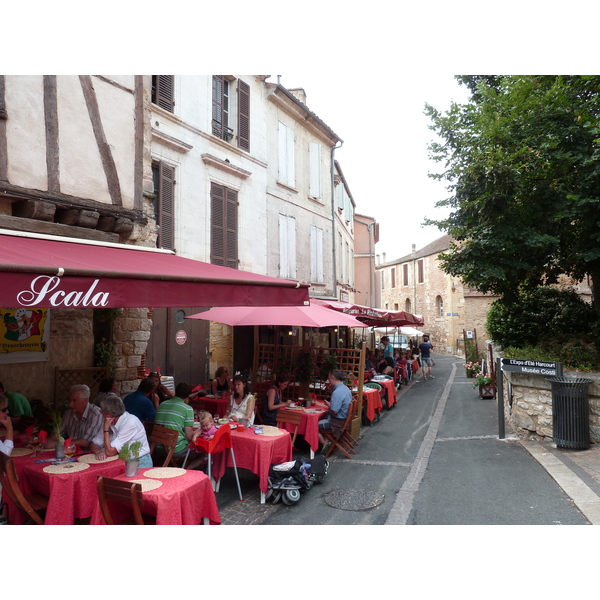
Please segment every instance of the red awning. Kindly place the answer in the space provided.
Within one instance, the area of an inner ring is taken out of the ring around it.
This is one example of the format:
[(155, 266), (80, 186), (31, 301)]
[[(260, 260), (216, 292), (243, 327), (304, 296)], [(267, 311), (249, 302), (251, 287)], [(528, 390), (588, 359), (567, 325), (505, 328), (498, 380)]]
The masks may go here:
[(383, 309), (373, 308), (340, 301), (326, 300), (313, 298), (311, 302), (320, 304), (327, 307), (353, 316), (364, 323), (368, 326), (378, 327), (382, 326), (395, 327), (408, 325), (413, 326), (423, 326), (424, 322), (421, 316), (412, 314), (404, 311), (388, 311)]
[(106, 246), (76, 242), (34, 238), (0, 233), (0, 307), (85, 307), (112, 308), (194, 306), (241, 306), (302, 305), (309, 300), (308, 291), (309, 285), (210, 264), (161, 252), (144, 250), (139, 247)]

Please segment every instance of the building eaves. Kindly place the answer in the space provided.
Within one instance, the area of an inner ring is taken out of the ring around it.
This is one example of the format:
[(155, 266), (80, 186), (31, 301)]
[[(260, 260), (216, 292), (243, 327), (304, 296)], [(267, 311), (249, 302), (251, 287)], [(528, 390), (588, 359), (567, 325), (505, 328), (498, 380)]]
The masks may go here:
[(411, 253), (403, 257), (381, 264), (377, 268), (399, 264), (433, 255), (436, 255), (450, 248), (450, 244), (453, 239), (451, 235), (447, 234), (430, 243), (414, 253)]
[(356, 207), (356, 204), (353, 197), (348, 185), (347, 181), (344, 175), (340, 165), (338, 161), (334, 159), (334, 164), (342, 180), (344, 186), (353, 206)]

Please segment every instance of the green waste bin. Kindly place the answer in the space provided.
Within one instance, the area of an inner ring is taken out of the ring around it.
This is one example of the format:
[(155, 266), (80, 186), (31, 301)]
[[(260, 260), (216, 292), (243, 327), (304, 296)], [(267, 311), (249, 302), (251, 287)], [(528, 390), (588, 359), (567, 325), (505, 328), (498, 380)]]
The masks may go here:
[(552, 385), (553, 435), (553, 442), (560, 447), (575, 449), (588, 449), (590, 445), (589, 408), (588, 386), (593, 380), (581, 378), (559, 377), (546, 378)]

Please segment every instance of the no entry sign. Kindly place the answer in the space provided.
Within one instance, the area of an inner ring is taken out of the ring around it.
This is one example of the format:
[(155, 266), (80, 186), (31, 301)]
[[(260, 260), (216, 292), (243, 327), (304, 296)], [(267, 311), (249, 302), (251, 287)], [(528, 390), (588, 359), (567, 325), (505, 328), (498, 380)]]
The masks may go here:
[(187, 340), (187, 333), (183, 330), (178, 330), (176, 334), (176, 343), (179, 345), (184, 345)]

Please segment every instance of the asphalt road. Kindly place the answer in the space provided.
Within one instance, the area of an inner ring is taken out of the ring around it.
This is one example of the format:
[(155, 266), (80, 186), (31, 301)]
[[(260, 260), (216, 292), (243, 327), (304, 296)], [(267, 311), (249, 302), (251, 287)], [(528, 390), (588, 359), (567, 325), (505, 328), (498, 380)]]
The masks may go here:
[[(398, 405), (383, 414), (372, 427), (363, 427), (357, 454), (351, 460), (335, 453), (324, 482), (303, 493), (299, 502), (289, 507), (281, 504), (264, 506), (262, 516), (253, 522), (269, 525), (479, 525), (588, 524), (587, 520), (547, 472), (519, 443), (506, 427), (506, 439), (499, 440), (497, 406), (494, 400), (480, 400), (465, 375), (461, 359), (436, 354), (435, 379), (415, 382), (400, 391)], [(227, 473), (217, 499), (224, 516), (235, 501), (234, 477)], [(248, 490), (257, 484), (252, 474), (245, 474), (242, 485)]]

